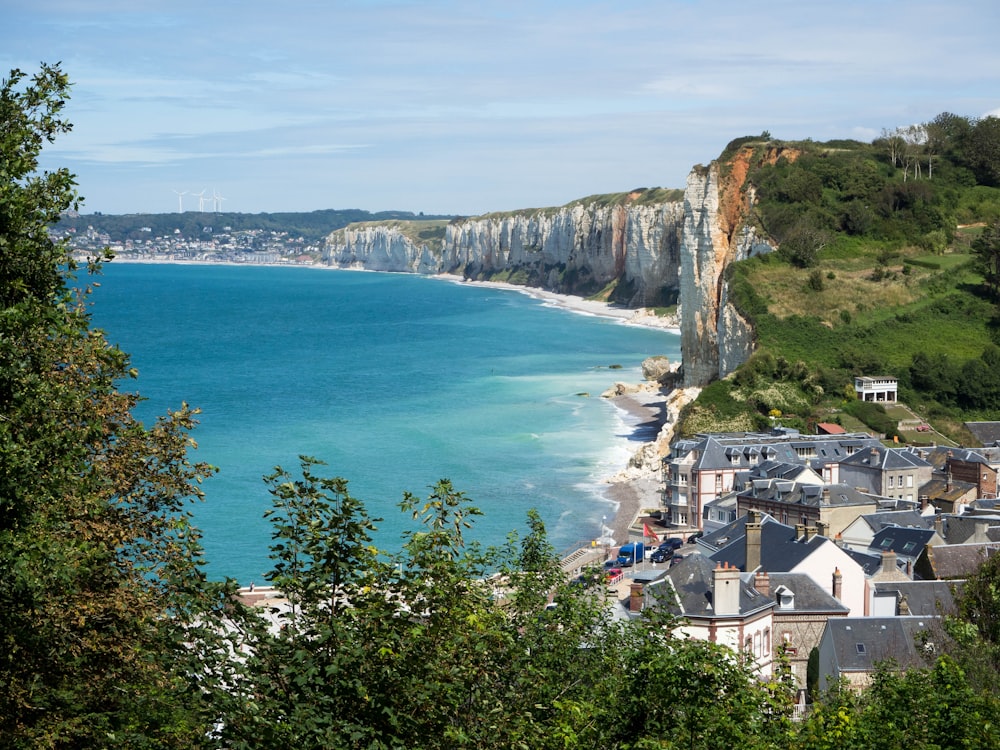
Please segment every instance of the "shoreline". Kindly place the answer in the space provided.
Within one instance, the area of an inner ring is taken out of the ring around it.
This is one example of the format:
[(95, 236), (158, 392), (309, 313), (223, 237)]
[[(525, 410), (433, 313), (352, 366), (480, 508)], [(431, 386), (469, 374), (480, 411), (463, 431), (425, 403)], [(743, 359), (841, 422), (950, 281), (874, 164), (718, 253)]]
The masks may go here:
[[(633, 309), (618, 307), (607, 302), (503, 282), (469, 280), (455, 274), (435, 274), (424, 277), (451, 283), (477, 285), (486, 288), (517, 292), (541, 301), (549, 306), (578, 314), (612, 319), (622, 324), (648, 328), (679, 336), (680, 330), (675, 320), (661, 318), (645, 308)], [(637, 468), (631, 462), (615, 474), (602, 479), (603, 495), (611, 507), (607, 526), (616, 546), (630, 541), (630, 531), (644, 510), (661, 507), (660, 474), (647, 468)], [(629, 385), (637, 387), (630, 392), (606, 398), (614, 408), (623, 413), (622, 421), (631, 427), (631, 440), (635, 442), (631, 458), (657, 444), (660, 434), (668, 421), (667, 409), (673, 392), (653, 387), (647, 382)], [(327, 265), (304, 263), (243, 263), (228, 261), (195, 261), (168, 259), (131, 259), (117, 256), (110, 262), (170, 265), (287, 267), (312, 269), (324, 271), (367, 271), (367, 269), (348, 269)], [(608, 533), (598, 525), (597, 539)]]

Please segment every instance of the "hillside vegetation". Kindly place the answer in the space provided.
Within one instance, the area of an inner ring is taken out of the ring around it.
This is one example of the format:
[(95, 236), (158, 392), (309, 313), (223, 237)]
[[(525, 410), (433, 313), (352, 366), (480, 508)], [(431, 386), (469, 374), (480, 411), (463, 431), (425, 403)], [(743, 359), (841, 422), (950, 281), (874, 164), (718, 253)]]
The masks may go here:
[[(751, 221), (777, 244), (777, 252), (741, 262), (728, 269), (736, 307), (754, 326), (758, 348), (750, 360), (726, 380), (708, 386), (683, 417), (682, 434), (711, 430), (762, 429), (776, 422), (809, 430), (815, 421), (841, 421), (850, 409), (855, 375), (891, 375), (900, 379), (900, 398), (959, 441), (970, 445), (974, 439), (960, 427), (963, 420), (1000, 419), (1000, 317), (997, 312), (996, 260), (1000, 247), (1000, 119), (975, 120), (946, 113), (926, 124), (884, 133), (871, 143), (851, 141), (781, 143), (764, 136), (734, 140), (722, 154), (725, 161), (739, 153), (752, 164), (743, 188), (757, 196)], [(893, 422), (869, 417), (890, 437), (905, 439)]]

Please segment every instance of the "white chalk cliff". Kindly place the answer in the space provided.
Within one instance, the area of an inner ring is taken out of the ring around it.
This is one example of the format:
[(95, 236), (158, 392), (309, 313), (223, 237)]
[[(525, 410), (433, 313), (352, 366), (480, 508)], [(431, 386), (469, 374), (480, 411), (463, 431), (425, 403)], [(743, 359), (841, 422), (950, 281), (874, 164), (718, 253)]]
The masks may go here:
[(726, 166), (725, 179), (718, 163), (692, 170), (682, 201), (642, 204), (635, 202), (638, 192), (619, 204), (577, 202), (561, 208), (489, 215), (453, 221), (443, 228), (422, 222), (354, 225), (332, 233), (326, 243), (323, 260), (337, 267), (426, 274), (449, 273), (472, 279), (498, 279), (558, 292), (588, 296), (614, 285), (611, 300), (633, 308), (680, 304), (684, 386), (700, 386), (731, 372), (749, 357), (753, 347), (753, 331), (729, 300), (724, 274), (727, 264), (772, 249), (746, 221), (753, 198), (752, 189), (743, 189), (748, 164), (738, 156)]

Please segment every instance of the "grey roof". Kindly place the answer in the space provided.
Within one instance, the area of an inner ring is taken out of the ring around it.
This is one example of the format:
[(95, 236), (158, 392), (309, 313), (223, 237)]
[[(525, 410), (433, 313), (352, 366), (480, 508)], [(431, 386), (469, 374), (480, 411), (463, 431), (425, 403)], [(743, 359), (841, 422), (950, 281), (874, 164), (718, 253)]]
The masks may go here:
[[(714, 579), (713, 571), (717, 566), (713, 561), (701, 554), (692, 554), (670, 569), (662, 580), (650, 585), (647, 589), (658, 605), (674, 614), (692, 619), (717, 618), (713, 607)], [(753, 586), (753, 574), (743, 574), (741, 578), (739, 618), (749, 616), (775, 605), (774, 599), (758, 592)]]
[(918, 561), (917, 570), (926, 578), (933, 578), (942, 580), (953, 579), (963, 579), (974, 573), (986, 559), (996, 553), (1000, 545), (996, 543), (978, 544), (936, 545), (927, 549), (924, 559)]
[[(762, 462), (786, 463), (800, 466), (818, 460), (823, 463), (832, 463), (842, 460), (853, 452), (867, 446), (880, 445), (878, 440), (862, 433), (804, 436), (792, 431), (782, 434), (744, 433), (724, 435), (701, 435), (696, 439), (677, 440), (672, 446), (671, 459), (684, 456), (695, 450), (698, 454), (693, 466), (699, 470), (722, 468), (744, 470)], [(816, 453), (814, 457), (808, 460), (799, 457), (799, 448)]]
[(902, 667), (924, 665), (925, 661), (916, 645), (921, 635), (936, 627), (935, 618), (921, 616), (901, 617), (836, 618), (828, 620), (824, 640), (828, 637), (832, 640), (838, 669), (842, 672), (867, 672), (872, 670), (877, 663), (891, 659)]
[(960, 580), (954, 581), (923, 580), (919, 581), (882, 581), (873, 583), (875, 595), (894, 593), (900, 598), (905, 597), (910, 615), (930, 617), (952, 613), (955, 608), (954, 594), (961, 589), (964, 582)]
[(898, 557), (916, 559), (936, 533), (934, 529), (892, 526), (886, 526), (876, 533), (868, 549), (874, 552), (892, 551), (896, 553)]
[(933, 518), (923, 516), (917, 511), (910, 509), (908, 510), (884, 511), (861, 515), (861, 519), (875, 532), (889, 526), (921, 528), (933, 528)]
[(966, 422), (965, 427), (985, 446), (994, 446), (1000, 439), (1000, 422)]
[(913, 448), (886, 448), (881, 446), (873, 447), (859, 451), (844, 459), (841, 463), (846, 466), (864, 467), (888, 471), (928, 467), (932, 465)]
[(817, 507), (865, 505), (871, 505), (878, 502), (873, 496), (860, 492), (856, 489), (843, 484), (820, 485), (788, 482), (784, 480), (760, 479), (750, 482), (741, 496), (776, 502)]
[(882, 559), (881, 555), (874, 555), (849, 548), (843, 546), (842, 551), (846, 554), (861, 567), (866, 577), (871, 577), (881, 569)]
[(848, 607), (828, 593), (809, 576), (801, 573), (778, 572), (768, 574), (771, 596), (776, 598), (776, 593), (781, 586), (789, 590), (794, 594), (794, 603), (791, 609), (779, 607), (775, 610), (775, 614), (782, 613), (812, 613), (845, 614), (850, 611)]
[[(762, 514), (761, 543), (761, 569), (771, 572), (784, 572), (792, 570), (823, 544), (830, 541), (825, 537), (814, 535), (808, 540), (798, 538), (796, 529), (779, 522), (767, 514)], [(747, 519), (745, 515), (712, 534), (697, 540), (717, 550), (711, 554), (711, 559), (721, 564), (730, 564), (745, 571), (746, 563), (745, 527)]]

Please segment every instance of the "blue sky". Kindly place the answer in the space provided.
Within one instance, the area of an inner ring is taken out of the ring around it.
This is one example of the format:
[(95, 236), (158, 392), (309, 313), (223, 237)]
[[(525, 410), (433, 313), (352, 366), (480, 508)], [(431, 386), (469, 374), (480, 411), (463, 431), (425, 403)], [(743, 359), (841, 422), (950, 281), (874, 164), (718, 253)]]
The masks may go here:
[(927, 120), (944, 111), (976, 117), (1000, 112), (1000, 4), (993, 0), (704, 1), (470, 0), (238, 0), (4, 0), (0, 13), (0, 72), (37, 70), (39, 62), (60, 62), (75, 85), (67, 114), (75, 129), (45, 151), (44, 165), (67, 167), (77, 175), (86, 213), (166, 212), (198, 209), (197, 193), (222, 196), (221, 209), (248, 213), (343, 208), (465, 214), (559, 205), (587, 195), (656, 186), (683, 187), (692, 165), (711, 162), (731, 139), (768, 130), (777, 139), (875, 138), (883, 129)]

